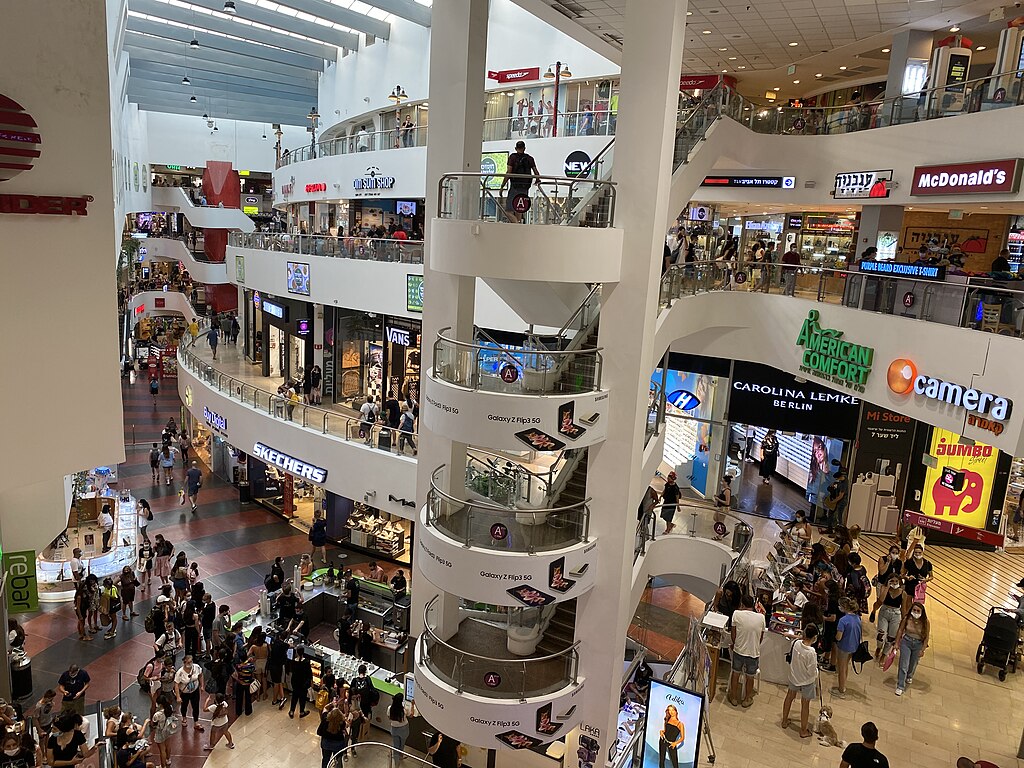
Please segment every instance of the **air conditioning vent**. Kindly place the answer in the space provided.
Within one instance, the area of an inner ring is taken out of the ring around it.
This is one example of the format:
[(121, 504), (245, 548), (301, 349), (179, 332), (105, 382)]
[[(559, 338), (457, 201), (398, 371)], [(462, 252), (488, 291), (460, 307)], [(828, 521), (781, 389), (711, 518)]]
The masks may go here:
[(553, 8), (569, 18), (574, 19), (579, 19), (586, 13), (586, 8), (571, 0), (555, 0), (552, 4)]

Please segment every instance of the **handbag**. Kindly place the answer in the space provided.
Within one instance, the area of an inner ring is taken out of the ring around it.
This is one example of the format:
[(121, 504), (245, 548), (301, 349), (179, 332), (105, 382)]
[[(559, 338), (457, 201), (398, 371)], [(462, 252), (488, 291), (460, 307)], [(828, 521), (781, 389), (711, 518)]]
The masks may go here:
[(249, 690), (250, 694), (255, 695), (259, 693), (260, 689), (260, 684), (258, 680), (253, 680), (249, 686)]
[(922, 581), (915, 587), (914, 598), (915, 601), (924, 604), (926, 597), (926, 591), (927, 583)]
[(892, 665), (895, 659), (897, 650), (895, 643), (883, 661), (882, 667), (883, 671), (887, 671)]
[[(873, 656), (870, 651), (868, 641), (865, 640), (860, 643), (857, 649), (853, 654), (851, 658), (852, 666), (855, 673), (860, 674), (860, 672), (863, 668), (864, 663), (873, 659)], [(856, 666), (857, 662), (861, 664), (861, 670), (858, 670)]]
[(787, 664), (792, 664), (793, 653), (795, 649), (796, 642), (800, 642), (795, 640), (791, 646), (790, 651), (785, 654), (785, 660)]

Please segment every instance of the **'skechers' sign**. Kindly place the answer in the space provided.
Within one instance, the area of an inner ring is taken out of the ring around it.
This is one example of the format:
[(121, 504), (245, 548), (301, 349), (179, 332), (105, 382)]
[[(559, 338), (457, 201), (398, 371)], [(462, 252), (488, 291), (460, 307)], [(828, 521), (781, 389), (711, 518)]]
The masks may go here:
[(1019, 190), (1021, 174), (1021, 159), (1006, 159), (989, 161), (919, 167), (915, 167), (911, 195), (946, 195), (992, 193), (1015, 193)]
[(285, 471), (316, 483), (322, 483), (326, 480), (328, 471), (300, 460), (256, 442), (252, 451), (252, 455), (264, 462)]

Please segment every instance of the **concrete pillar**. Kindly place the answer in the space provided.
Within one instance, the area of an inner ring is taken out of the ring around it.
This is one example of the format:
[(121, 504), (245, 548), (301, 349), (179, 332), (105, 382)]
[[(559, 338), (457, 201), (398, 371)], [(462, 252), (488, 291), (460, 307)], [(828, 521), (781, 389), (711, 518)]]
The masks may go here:
[[(479, 173), (483, 126), (479, 113), (485, 84), (488, 6), (487, 0), (448, 0), (433, 10), (430, 55), (431, 140), (427, 149), (424, 277), (423, 350), (426, 365), (432, 365), (432, 350), (439, 330), (449, 327), (448, 335), (464, 341), (472, 341), (475, 304), (475, 278), (450, 275), (432, 270), (432, 220), (438, 209), (438, 182), (444, 174), (455, 172)], [(464, 484), (466, 446), (446, 439), (421, 427), (417, 483), (419, 504), (424, 505), (433, 471), (443, 464), (448, 467), (441, 486), (454, 495), (461, 495)], [(442, 609), (435, 614), (439, 634), (445, 638), (457, 631), (457, 598), (442, 594)], [(421, 578), (413, 592), (412, 631), (417, 634), (422, 630), (423, 606), (438, 593)], [(427, 400), (431, 395), (430, 378), (423, 376), (420, 408), (430, 408)]]
[[(924, 30), (908, 30), (895, 35), (890, 48), (889, 67), (886, 84), (885, 95), (886, 99), (896, 99), (902, 95), (907, 62), (911, 59), (923, 59), (926, 64), (930, 58), (934, 33)], [(890, 102), (886, 104), (885, 111), (879, 118), (886, 125), (895, 122), (899, 122), (903, 104)], [(920, 88), (926, 87), (922, 81)], [(912, 98), (916, 102), (916, 95)]]
[(622, 60), (622, 100), (618, 118), (614, 180), (618, 183), (615, 226), (624, 230), (622, 277), (620, 283), (605, 285), (598, 344), (605, 349), (603, 383), (610, 389), (608, 438), (590, 452), (587, 495), (591, 498), (591, 533), (599, 538), (600, 557), (595, 589), (578, 600), (576, 637), (580, 642), (581, 671), (586, 678), (586, 691), (580, 703), (583, 713), (582, 731), (600, 741), (602, 761), (615, 737), (625, 634), (633, 613), (630, 595), (634, 538), (634, 512), (650, 480), (641, 476), (649, 379), (661, 351), (653, 346), (664, 232), (673, 214), (668, 207), (671, 180), (676, 108), (687, 4), (684, 0), (627, 0), (625, 8), (625, 42)]
[[(898, 241), (901, 230), (903, 217), (903, 207), (895, 205), (864, 205), (861, 213), (856, 251), (858, 256), (867, 248), (876, 246), (885, 257), (885, 243), (880, 244), (880, 233), (894, 233)], [(905, 261), (909, 260), (910, 254), (904, 254), (900, 260)]]

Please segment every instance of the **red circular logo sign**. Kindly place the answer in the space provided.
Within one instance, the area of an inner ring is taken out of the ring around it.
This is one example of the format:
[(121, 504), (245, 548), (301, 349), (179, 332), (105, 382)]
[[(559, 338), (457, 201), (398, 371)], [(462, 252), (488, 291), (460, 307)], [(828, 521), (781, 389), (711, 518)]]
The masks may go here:
[(503, 382), (510, 384), (516, 382), (519, 377), (518, 369), (514, 364), (506, 363), (500, 368), (499, 375)]
[(743, 271), (737, 271), (735, 274), (735, 282), (738, 284), (744, 284), (747, 279), (747, 274)]
[(10, 180), (22, 172), (31, 169), (36, 158), (40, 157), (41, 138), (36, 131), (37, 125), (31, 115), (27, 113), (21, 105), (0, 93), (0, 181)]
[(718, 536), (724, 536), (727, 531), (725, 524), (717, 520), (714, 524), (713, 529)]
[(500, 686), (502, 679), (500, 675), (496, 672), (489, 672), (484, 675), (484, 682), (487, 687), (492, 688), (496, 688)]
[(905, 307), (909, 308), (913, 307), (915, 301), (915, 297), (914, 293), (908, 291), (904, 294), (903, 299), (903, 303)]
[(530, 210), (531, 205), (531, 201), (528, 195), (524, 194), (519, 194), (514, 196), (512, 201), (513, 209), (516, 213), (525, 213)]
[(490, 527), (490, 535), (492, 539), (497, 541), (504, 540), (508, 535), (508, 529), (504, 524), (496, 523)]

